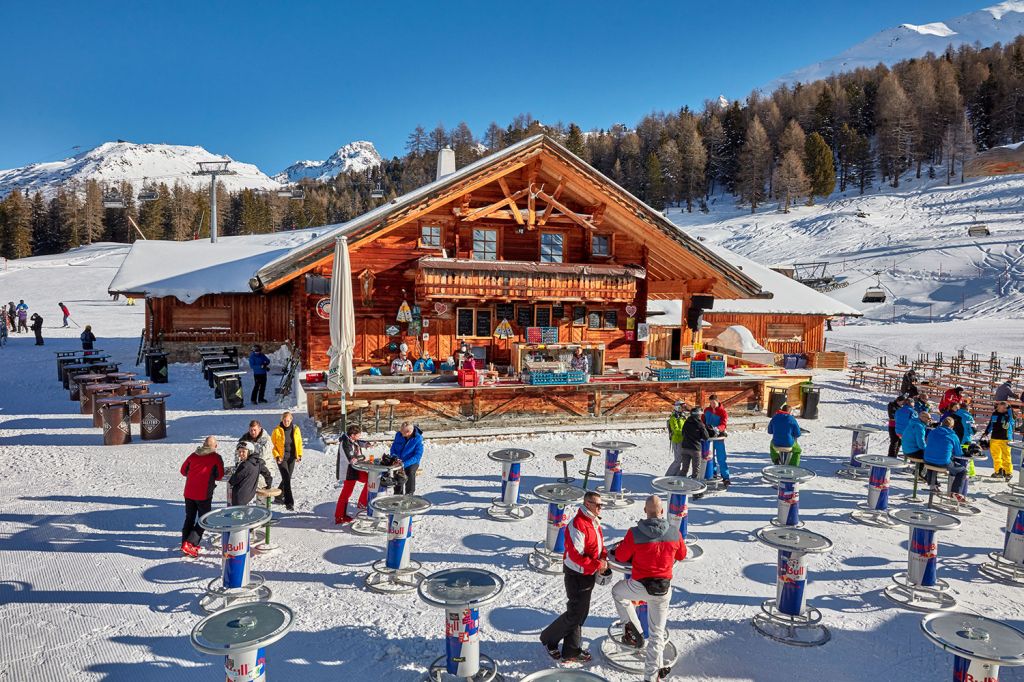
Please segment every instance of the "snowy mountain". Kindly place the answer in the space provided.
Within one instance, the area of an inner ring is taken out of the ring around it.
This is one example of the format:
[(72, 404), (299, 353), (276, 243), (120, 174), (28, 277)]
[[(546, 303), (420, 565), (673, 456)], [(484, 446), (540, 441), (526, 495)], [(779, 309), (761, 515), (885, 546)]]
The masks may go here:
[[(160, 144), (138, 144), (122, 141), (105, 143), (61, 161), (39, 163), (8, 170), (0, 170), (0, 197), (4, 197), (16, 188), (32, 193), (39, 191), (48, 196), (56, 192), (58, 186), (74, 182), (83, 187), (87, 180), (94, 179), (103, 184), (113, 185), (127, 180), (138, 190), (147, 182), (162, 182), (170, 186), (179, 183), (196, 188), (209, 186), (209, 178), (191, 175), (198, 167), (197, 162), (223, 159), (200, 146), (191, 146)], [(247, 188), (258, 189), (271, 189), (280, 186), (253, 164), (232, 161), (230, 167), (237, 175), (220, 177), (220, 181), (230, 192)]]
[(337, 150), (326, 161), (298, 161), (272, 177), (280, 183), (294, 183), (304, 179), (311, 179), (323, 182), (330, 180), (342, 173), (350, 171), (364, 171), (382, 164), (382, 158), (371, 141), (356, 141), (345, 145)]
[(769, 91), (780, 85), (826, 78), (832, 74), (863, 67), (871, 68), (880, 63), (891, 65), (901, 60), (922, 56), (928, 52), (940, 54), (950, 45), (957, 47), (963, 44), (989, 46), (997, 42), (1007, 43), (1024, 32), (1024, 0), (1009, 0), (999, 4), (948, 20), (918, 25), (908, 23), (882, 31), (836, 56), (796, 70), (780, 78), (765, 87)]

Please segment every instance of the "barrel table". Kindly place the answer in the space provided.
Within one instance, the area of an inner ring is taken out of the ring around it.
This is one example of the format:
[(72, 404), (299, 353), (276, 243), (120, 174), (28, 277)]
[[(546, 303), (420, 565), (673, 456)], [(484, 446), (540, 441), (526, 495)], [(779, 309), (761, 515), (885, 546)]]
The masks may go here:
[[(141, 395), (149, 393), (151, 382), (144, 380), (133, 380), (123, 384), (125, 388), (127, 396), (131, 398)], [(138, 401), (132, 399), (129, 405), (129, 416), (132, 424), (141, 425), (141, 410)]]
[(89, 389), (92, 406), (92, 425), (97, 428), (102, 428), (103, 424), (103, 417), (100, 410), (100, 405), (99, 401), (104, 398), (122, 396), (127, 392), (122, 385), (113, 383), (104, 383), (99, 384), (91, 385)]
[(69, 397), (71, 401), (79, 403), (81, 408), (81, 392), (83, 386), (89, 384), (106, 383), (105, 375), (96, 373), (86, 372), (87, 373), (76, 374), (69, 379)]
[(536, 544), (533, 551), (527, 558), (527, 565), (540, 572), (555, 575), (562, 575), (563, 557), (565, 550), (565, 531), (570, 519), (571, 505), (580, 502), (586, 492), (581, 488), (564, 483), (551, 483), (537, 486), (533, 489), (533, 497), (548, 503), (545, 538)]
[(127, 396), (111, 396), (113, 397), (97, 398), (96, 404), (102, 420), (103, 442), (104, 446), (116, 446), (131, 443), (130, 400)]
[(267, 681), (265, 648), (284, 637), (293, 626), (294, 616), (290, 608), (280, 603), (266, 602), (236, 605), (203, 618), (193, 629), (190, 638), (193, 647), (204, 654), (224, 656), (225, 682), (263, 682)]
[(703, 557), (703, 550), (697, 543), (700, 539), (688, 532), (688, 496), (702, 494), (706, 489), (704, 482), (683, 476), (666, 476), (653, 479), (651, 486), (657, 491), (669, 494), (668, 511), (666, 517), (669, 525), (677, 528), (687, 548), (687, 555), (685, 561), (695, 561)]
[(223, 409), (242, 409), (245, 405), (243, 388), (241, 379), (246, 373), (239, 369), (226, 369), (213, 372), (213, 377), (220, 395)]
[(387, 532), (387, 518), (385, 514), (375, 512), (373, 502), (381, 490), (381, 478), (387, 473), (393, 473), (402, 467), (401, 461), (388, 465), (383, 464), (378, 460), (358, 459), (349, 463), (353, 468), (367, 473), (367, 480), (365, 484), (367, 493), (367, 509), (359, 511), (349, 527), (352, 532), (361, 535), (373, 535)]
[(412, 495), (393, 495), (375, 498), (370, 504), (376, 513), (388, 518), (387, 541), (385, 559), (374, 562), (364, 581), (365, 586), (372, 591), (388, 594), (396, 594), (410, 592), (416, 589), (425, 577), (421, 572), (422, 564), (411, 559), (413, 517), (427, 513), (432, 504), (423, 497)]
[(799, 487), (804, 483), (816, 477), (816, 473), (806, 468), (787, 464), (785, 465), (770, 465), (762, 469), (762, 475), (765, 481), (777, 487), (777, 512), (775, 518), (771, 519), (772, 525), (802, 528), (804, 524), (799, 517), (800, 504), (799, 499)]
[(445, 635), (446, 653), (432, 662), (424, 679), (433, 682), (442, 682), (446, 680), (465, 680), (475, 682), (496, 682), (503, 679), (494, 660), (480, 652), (480, 607), (495, 601), (504, 588), (504, 580), (496, 574), (487, 570), (468, 567), (458, 567), (440, 571), (429, 576), (419, 583), (418, 595), (426, 604), (445, 609)]
[(707, 487), (705, 494), (712, 494), (723, 491), (726, 487), (721, 477), (716, 478), (717, 470), (717, 462), (715, 458), (715, 445), (719, 442), (725, 441), (725, 437), (717, 436), (702, 441), (701, 457), (697, 479), (702, 481)]
[(271, 591), (260, 574), (251, 571), (250, 560), (250, 530), (268, 523), (272, 515), (267, 509), (254, 505), (228, 506), (212, 511), (202, 516), (198, 523), (206, 530), (221, 533), (222, 557), (222, 574), (208, 583), (198, 605), (208, 612), (218, 611), (240, 602), (267, 601), (271, 596)]
[(132, 396), (133, 401), (138, 402), (140, 411), (141, 439), (145, 441), (165, 439), (167, 436), (166, 409), (166, 400), (171, 394), (159, 392), (151, 392), (143, 394)]
[(887, 428), (873, 424), (858, 424), (832, 427), (843, 430), (848, 430), (852, 432), (852, 439), (850, 457), (848, 464), (837, 471), (838, 476), (849, 478), (866, 477), (870, 469), (858, 461), (857, 457), (868, 453), (869, 442), (872, 434), (887, 433)]
[(593, 447), (604, 451), (605, 461), (605, 472), (604, 485), (597, 487), (597, 491), (602, 493), (604, 506), (610, 509), (623, 508), (632, 505), (634, 501), (626, 496), (631, 492), (623, 488), (622, 475), (622, 458), (624, 451), (636, 447), (636, 444), (630, 442), (610, 440), (591, 443)]
[(523, 463), (532, 460), (535, 456), (533, 452), (524, 449), (514, 448), (507, 448), (488, 452), (488, 458), (501, 463), (502, 467), (500, 495), (492, 499), (491, 504), (487, 511), (489, 517), (498, 521), (515, 522), (524, 520), (533, 514), (533, 508), (520, 503), (520, 496), (521, 468)]
[(1006, 524), (1004, 528), (1004, 540), (1003, 549), (991, 552), (989, 556), (991, 561), (982, 565), (979, 570), (987, 576), (1003, 582), (1018, 585), (1024, 585), (1024, 495), (1017, 493), (1004, 493), (992, 494), (988, 500), (1007, 509)]
[(241, 370), (236, 363), (222, 362), (216, 362), (209, 365), (206, 374), (209, 388), (216, 390), (213, 397), (220, 398), (220, 389), (216, 381), (216, 373), (224, 371)]
[(1000, 667), (1024, 666), (1024, 632), (1001, 622), (981, 616), (963, 613), (938, 613), (925, 616), (921, 623), (921, 628), (927, 638), (943, 650), (954, 654), (952, 679), (956, 682), (998, 682)]
[(922, 611), (951, 609), (956, 605), (956, 600), (949, 591), (949, 586), (946, 581), (937, 578), (938, 562), (938, 544), (935, 538), (937, 532), (959, 528), (961, 521), (954, 516), (927, 509), (916, 509), (910, 508), (889, 512), (893, 521), (909, 527), (908, 570), (896, 573), (892, 578), (893, 584), (883, 590), (883, 594), (896, 604), (909, 609)]
[(807, 577), (806, 555), (830, 552), (834, 545), (830, 539), (822, 535), (802, 528), (769, 526), (758, 530), (755, 535), (759, 541), (778, 551), (777, 566), (776, 598), (762, 602), (761, 612), (753, 617), (752, 624), (759, 633), (776, 641), (790, 645), (803, 647), (820, 646), (829, 641), (831, 634), (828, 628), (821, 624), (822, 616), (821, 611), (808, 605), (804, 594)]
[(889, 517), (889, 506), (890, 470), (901, 471), (909, 468), (910, 464), (898, 459), (884, 455), (866, 454), (855, 457), (860, 464), (870, 467), (870, 473), (867, 485), (867, 501), (858, 504), (858, 508), (850, 513), (851, 518), (861, 523), (878, 527), (892, 528), (896, 525)]

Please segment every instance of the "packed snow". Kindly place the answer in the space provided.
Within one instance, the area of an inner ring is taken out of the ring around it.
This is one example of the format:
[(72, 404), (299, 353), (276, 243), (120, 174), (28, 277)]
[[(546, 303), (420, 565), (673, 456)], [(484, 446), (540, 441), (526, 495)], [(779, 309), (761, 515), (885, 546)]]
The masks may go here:
[(306, 160), (297, 162), (272, 177), (280, 183), (294, 183), (304, 179), (311, 179), (323, 182), (328, 181), (340, 174), (352, 171), (361, 172), (374, 168), (382, 163), (382, 159), (372, 142), (362, 140), (349, 143), (336, 150), (327, 160), (315, 161)]
[[(0, 584), (0, 680), (148, 680), (217, 679), (223, 663), (193, 650), (187, 635), (203, 615), (196, 605), (202, 585), (219, 574), (219, 540), (208, 535), (200, 560), (186, 560), (178, 551), (182, 511), (180, 463), (206, 434), (232, 444), (253, 417), (273, 426), (284, 405), (223, 412), (194, 365), (171, 365), (168, 440), (109, 448), (54, 378), (54, 351), (77, 347), (78, 328), (59, 329), (56, 304), (63, 299), (77, 324), (93, 324), (101, 347), (132, 371), (144, 309), (110, 300), (105, 289), (127, 251), (122, 245), (93, 245), (65, 255), (14, 261), (0, 275), (0, 299), (23, 299), (46, 318), (44, 347), (35, 347), (28, 335), (16, 336), (0, 352), (6, 368), (0, 406), (0, 545), (5, 569)], [(860, 422), (882, 423), (885, 397), (850, 389), (839, 374), (818, 374), (824, 397), (820, 420), (805, 422), (804, 464), (819, 473), (800, 495), (806, 525), (835, 541), (835, 551), (810, 562), (808, 596), (833, 632), (833, 640), (820, 649), (794, 649), (756, 635), (749, 620), (775, 592), (775, 552), (751, 539), (775, 512), (775, 491), (760, 481), (759, 470), (767, 463), (763, 418), (738, 420), (729, 440), (733, 487), (726, 493), (691, 501), (689, 520), (706, 554), (702, 561), (678, 565), (669, 619), (673, 639), (682, 654), (670, 680), (746, 680), (811, 679), (859, 682), (873, 669), (890, 681), (949, 679), (952, 660), (919, 632), (920, 614), (897, 609), (879, 594), (906, 562), (906, 531), (873, 529), (853, 523), (846, 514), (865, 496), (864, 485), (833, 476), (849, 453), (849, 433), (829, 427)], [(268, 649), (269, 676), (283, 680), (418, 681), (429, 662), (443, 653), (443, 615), (411, 595), (379, 596), (361, 586), (370, 564), (383, 556), (384, 537), (358, 537), (332, 524), (335, 499), (334, 456), (319, 443), (308, 420), (300, 420), (308, 449), (296, 473), (296, 511), (278, 513), (276, 536), (284, 551), (252, 559), (280, 601), (295, 609), (295, 630)], [(639, 447), (625, 455), (625, 484), (639, 499), (668, 465), (667, 439), (659, 430), (623, 429), (605, 432), (569, 432), (441, 442), (428, 440), (418, 489), (434, 506), (416, 525), (412, 556), (430, 571), (461, 564), (497, 571), (508, 583), (498, 602), (484, 610), (482, 651), (498, 660), (509, 681), (551, 666), (536, 638), (563, 606), (562, 580), (528, 570), (525, 559), (544, 531), (544, 507), (527, 496), (537, 513), (527, 522), (507, 524), (488, 519), (484, 512), (500, 486), (499, 468), (484, 455), (498, 445), (529, 448), (538, 456), (524, 468), (523, 491), (561, 475), (554, 453), (573, 452), (609, 436), (634, 441)], [(1024, 613), (1017, 589), (988, 581), (977, 568), (1002, 541), (1003, 509), (981, 501), (983, 513), (940, 537), (941, 572), (961, 602), (959, 608), (1022, 626)], [(596, 651), (614, 615), (608, 588), (598, 589), (584, 634)], [(618, 539), (638, 517), (640, 506), (603, 514), (607, 538)], [(961, 332), (976, 348), (986, 347), (988, 327), (971, 320)], [(589, 669), (614, 682), (639, 679), (610, 669), (597, 654)], [(915, 325), (891, 325), (888, 337), (913, 346)], [(909, 479), (897, 477), (892, 488), (897, 502), (908, 492)], [(1003, 680), (1024, 679), (1015, 669), (1003, 669)], [(978, 495), (1003, 487), (985, 483)], [(214, 499), (221, 504), (225, 488), (219, 484)]]

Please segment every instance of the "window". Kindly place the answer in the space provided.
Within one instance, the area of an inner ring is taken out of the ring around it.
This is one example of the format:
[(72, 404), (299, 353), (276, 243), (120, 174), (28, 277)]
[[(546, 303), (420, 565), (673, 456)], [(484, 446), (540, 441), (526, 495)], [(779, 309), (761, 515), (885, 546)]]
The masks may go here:
[(595, 234), (591, 236), (591, 254), (595, 257), (611, 257), (611, 239), (610, 235), (605, 235)]
[(800, 324), (768, 323), (767, 328), (766, 340), (780, 342), (801, 342), (803, 339), (804, 327)]
[(560, 233), (541, 233), (540, 238), (540, 262), (545, 263), (563, 263), (563, 251), (564, 235)]
[(603, 311), (597, 310), (588, 310), (586, 319), (587, 321), (586, 327), (591, 330), (614, 330), (618, 329), (618, 310), (607, 310)]
[(458, 308), (456, 312), (456, 337), (461, 338), (489, 338), (493, 332), (493, 311), (489, 308)]
[(480, 260), (497, 260), (497, 231), (486, 229), (473, 229), (473, 259)]
[(420, 243), (421, 247), (440, 248), (441, 246), (442, 228), (439, 226), (423, 225), (421, 228), (421, 234)]

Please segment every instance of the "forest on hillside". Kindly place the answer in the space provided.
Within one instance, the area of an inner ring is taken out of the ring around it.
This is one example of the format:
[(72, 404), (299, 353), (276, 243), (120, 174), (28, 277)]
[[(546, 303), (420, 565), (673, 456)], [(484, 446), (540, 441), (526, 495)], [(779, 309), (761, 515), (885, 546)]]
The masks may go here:
[[(857, 70), (810, 83), (783, 86), (768, 94), (755, 91), (742, 102), (707, 101), (700, 112), (685, 107), (674, 113), (650, 113), (631, 128), (623, 123), (585, 133), (576, 123), (542, 122), (522, 113), (504, 127), (492, 122), (479, 138), (463, 122), (448, 130), (442, 123), (431, 130), (418, 126), (408, 137), (405, 154), (369, 171), (346, 173), (324, 183), (304, 181), (294, 193), (218, 190), (218, 226), (223, 235), (264, 233), (343, 222), (433, 180), (437, 150), (450, 145), (459, 167), (539, 132), (553, 136), (604, 174), (657, 209), (679, 204), (689, 210), (705, 210), (710, 197), (730, 196), (753, 212), (774, 200), (783, 212), (795, 202), (829, 196), (835, 189), (863, 193), (879, 182), (896, 187), (907, 172), (955, 182), (963, 161), (977, 151), (1024, 139), (1024, 39), (1023, 35), (1010, 44), (986, 48), (964, 47), (887, 66)], [(207, 237), (210, 223), (208, 191), (161, 183), (150, 186), (143, 202), (126, 182), (120, 187), (103, 187), (91, 180), (83, 186), (62, 185), (52, 198), (13, 192), (0, 202), (0, 255), (9, 258), (55, 253), (95, 241), (131, 242), (138, 238), (181, 240)], [(121, 196), (125, 208), (103, 208), (103, 197), (112, 192)]]

